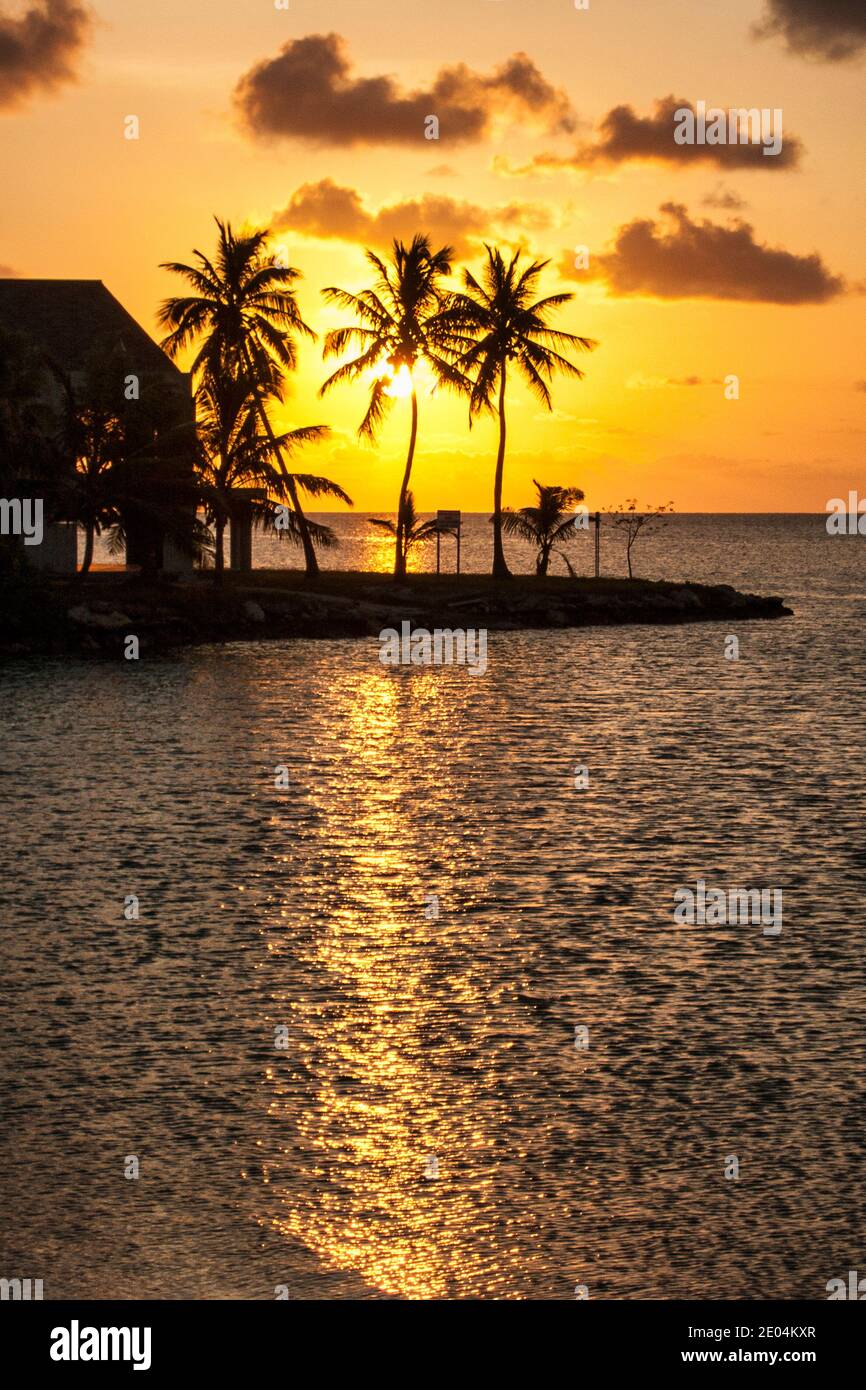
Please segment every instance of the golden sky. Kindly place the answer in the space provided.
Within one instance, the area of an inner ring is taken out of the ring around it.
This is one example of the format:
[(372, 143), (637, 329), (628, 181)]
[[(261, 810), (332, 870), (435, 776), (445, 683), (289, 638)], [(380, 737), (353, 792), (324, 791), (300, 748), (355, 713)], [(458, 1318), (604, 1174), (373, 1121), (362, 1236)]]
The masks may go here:
[[(0, 110), (0, 265), (20, 277), (99, 278), (156, 337), (156, 305), (179, 287), (158, 265), (213, 246), (212, 213), (241, 224), (281, 225), (277, 241), (304, 275), (299, 294), (304, 317), (320, 332), (345, 318), (321, 303), (322, 285), (360, 289), (367, 278), (362, 246), (425, 229), (476, 265), (483, 237), (550, 259), (545, 288), (574, 290), (558, 326), (600, 340), (582, 383), (557, 379), (550, 416), (517, 383), (511, 387), (505, 502), (517, 506), (530, 501), (531, 480), (581, 486), (592, 508), (635, 496), (644, 504), (673, 500), (679, 511), (823, 511), (827, 500), (862, 484), (866, 366), (863, 355), (866, 17), (854, 0), (703, 0), (593, 0), (581, 11), (569, 0), (332, 0), (294, 0), (282, 11), (269, 0), (97, 0), (84, 16), (75, 0), (0, 0)], [(344, 385), (321, 402), (315, 394), (326, 373), (318, 345), (305, 345), (285, 411), (285, 424), (329, 423), (335, 437), (307, 453), (302, 466), (341, 482), (362, 510), (394, 509), (408, 430), (408, 403), (398, 401), (377, 445), (360, 444), (355, 433), (366, 404), (362, 385)], [(419, 508), (489, 509), (497, 434), (492, 420), (466, 427), (466, 406), (442, 394), (422, 398), (413, 483)], [(675, 148), (668, 141), (667, 99), (783, 110), (784, 155), (774, 159), (756, 150)], [(440, 139), (426, 140), (419, 112), (440, 117)], [(589, 248), (590, 271), (573, 270), (575, 246)], [(124, 139), (124, 117), (140, 120), (140, 140)], [(725, 399), (724, 380), (740, 379), (740, 400)], [(758, 38), (753, 28), (770, 18), (776, 30)]]

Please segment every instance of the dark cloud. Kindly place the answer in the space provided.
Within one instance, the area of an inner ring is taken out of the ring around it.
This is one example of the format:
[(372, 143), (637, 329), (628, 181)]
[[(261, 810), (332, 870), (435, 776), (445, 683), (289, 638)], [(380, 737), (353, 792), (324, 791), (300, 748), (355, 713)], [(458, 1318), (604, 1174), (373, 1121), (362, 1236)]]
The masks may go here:
[(406, 240), (419, 231), (428, 233), (433, 244), (450, 244), (458, 257), (468, 254), (498, 227), (549, 227), (551, 215), (538, 206), (515, 203), (489, 208), (446, 196), (427, 194), (386, 205), (374, 213), (366, 208), (357, 190), (337, 184), (328, 178), (315, 183), (307, 183), (296, 190), (286, 206), (272, 216), (271, 225), (275, 231), (291, 231), (323, 239), (339, 239), (377, 247), (387, 247), (395, 237)]
[(601, 279), (617, 297), (642, 294), (668, 299), (699, 298), (785, 304), (816, 304), (825, 302), (846, 291), (845, 281), (828, 270), (819, 255), (802, 256), (756, 242), (753, 227), (741, 220), (728, 228), (707, 221), (693, 222), (684, 206), (668, 202), (659, 209), (666, 217), (664, 224), (650, 219), (636, 219), (619, 229), (612, 251), (592, 257), (589, 270), (576, 272), (571, 254), (565, 254), (559, 268), (570, 279)]
[(759, 37), (782, 36), (791, 52), (832, 62), (844, 61), (860, 54), (866, 47), (866, 5), (863, 0), (766, 0), (765, 20), (755, 28)]
[(718, 210), (727, 211), (742, 211), (748, 207), (748, 203), (736, 193), (726, 188), (720, 184), (709, 194), (702, 199), (702, 205)]
[(0, 278), (17, 278), (17, 273), (11, 267), (4, 265), (0, 265)]
[(655, 102), (651, 115), (641, 116), (629, 105), (623, 104), (611, 109), (600, 122), (594, 140), (579, 146), (569, 155), (541, 154), (520, 172), (529, 172), (570, 168), (578, 170), (634, 162), (651, 162), (676, 166), (709, 165), (719, 168), (792, 168), (798, 164), (804, 150), (799, 137), (785, 134), (782, 148), (776, 156), (766, 156), (760, 143), (734, 144), (676, 144), (675, 139), (675, 113), (682, 109), (696, 110), (687, 100), (670, 95)]
[(13, 107), (37, 92), (52, 90), (75, 77), (75, 60), (86, 36), (90, 21), (87, 9), (73, 0), (38, 0), (17, 17), (0, 12), (0, 109)]
[(642, 373), (638, 373), (626, 383), (627, 389), (634, 390), (650, 390), (670, 388), (701, 387), (722, 385), (723, 381), (719, 378), (709, 379), (694, 375), (678, 378), (646, 376)]
[(548, 130), (573, 131), (575, 123), (567, 97), (549, 84), (526, 54), (516, 53), (488, 76), (478, 74), (462, 64), (440, 70), (427, 90), (404, 91), (393, 76), (358, 77), (353, 74), (346, 46), (339, 34), (312, 35), (286, 43), (276, 58), (261, 61), (242, 77), (235, 88), (234, 99), (246, 131), (257, 137), (290, 137), (316, 143), (346, 146), (365, 144), (425, 144), (425, 118), (433, 114), (438, 118), (440, 139), (451, 144), (476, 140), (486, 136), (495, 116), (534, 121)]

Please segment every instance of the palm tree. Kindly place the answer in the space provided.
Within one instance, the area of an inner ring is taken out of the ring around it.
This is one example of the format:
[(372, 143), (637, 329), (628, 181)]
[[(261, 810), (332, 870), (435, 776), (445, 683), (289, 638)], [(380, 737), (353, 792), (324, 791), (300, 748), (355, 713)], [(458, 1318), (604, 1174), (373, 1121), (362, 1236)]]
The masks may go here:
[[(257, 395), (251, 380), (242, 370), (235, 376), (224, 370), (216, 378), (207, 370), (196, 393), (199, 449), (198, 472), (203, 498), (215, 532), (215, 581), (219, 583), (224, 571), (224, 535), (226, 524), (238, 513), (239, 493), (244, 490), (243, 505), (251, 509), (254, 525), (273, 524), (277, 515), (274, 501), (290, 497), (289, 480), (298, 488), (317, 496), (328, 494), (352, 505), (350, 498), (339, 486), (325, 479), (278, 470), (272, 462), (272, 439), (261, 432)], [(326, 426), (310, 426), (291, 431), (276, 438), (280, 450), (290, 455), (296, 448), (329, 434)], [(332, 529), (304, 518), (313, 542), (326, 547), (337, 543)], [(302, 545), (303, 537), (292, 509), (295, 524), (290, 533), (291, 539)]]
[(197, 558), (208, 548), (209, 536), (195, 515), (202, 494), (192, 469), (192, 441), (187, 442), (187, 426), (172, 427), (167, 418), (164, 429), (138, 431), (123, 414), (105, 374), (111, 370), (111, 359), (95, 354), (86, 365), (82, 381), (75, 382), (55, 365), (52, 369), (63, 391), (63, 401), (55, 442), (57, 461), (49, 487), (52, 513), (60, 519), (75, 521), (85, 529), (85, 547), (79, 574), (86, 577), (92, 563), (96, 537), (107, 531), (110, 553), (120, 555), (131, 531), (147, 537), (145, 567), (157, 568), (164, 539), (170, 539), (182, 551)]
[(68, 482), (66, 501), (71, 514), (85, 529), (85, 547), (79, 572), (82, 577), (88, 575), (93, 559), (95, 538), (105, 529), (119, 527), (122, 517), (119, 478), (125, 455), (125, 439), (121, 423), (117, 417), (98, 405), (77, 406), (71, 391), (67, 398), (60, 436), (61, 451), (73, 462), (74, 475)]
[(358, 322), (325, 334), (323, 358), (340, 356), (351, 347), (360, 348), (358, 355), (341, 366), (321, 385), (321, 397), (336, 384), (368, 375), (372, 377), (369, 403), (358, 434), (373, 441), (395, 397), (408, 394), (411, 400), (410, 438), (397, 508), (397, 525), (395, 529), (395, 576), (405, 573), (406, 550), (401, 538), (418, 429), (418, 402), (413, 370), (421, 359), (431, 366), (439, 380), (465, 389), (465, 379), (452, 363), (456, 342), (454, 325), (447, 312), (450, 297), (441, 281), (450, 274), (452, 251), (448, 246), (432, 252), (428, 236), (417, 234), (408, 247), (395, 238), (390, 259), (387, 263), (369, 249), (365, 256), (378, 275), (373, 286), (356, 294), (331, 286), (322, 291), (327, 301), (353, 312)]
[(451, 315), (460, 325), (466, 347), (456, 364), (466, 373), (473, 373), (470, 400), (470, 418), (484, 410), (493, 413), (496, 400), (499, 420), (499, 442), (494, 483), (493, 551), (493, 575), (506, 578), (509, 574), (502, 543), (502, 497), (506, 434), (505, 398), (509, 364), (514, 364), (532, 392), (549, 410), (553, 407), (548, 384), (556, 370), (580, 379), (584, 373), (558, 351), (559, 347), (588, 352), (597, 345), (594, 340), (553, 329), (547, 322), (550, 311), (572, 300), (572, 293), (559, 293), (534, 301), (540, 275), (549, 261), (534, 261), (524, 267), (518, 266), (522, 253), (518, 250), (507, 265), (499, 249), (485, 245), (487, 259), (480, 282), (467, 270), (463, 270), (467, 293), (455, 295)]
[[(215, 264), (195, 249), (195, 264), (169, 263), (161, 266), (185, 278), (195, 293), (165, 300), (159, 314), (161, 325), (170, 330), (161, 345), (174, 358), (196, 340), (202, 339), (191, 369), (196, 382), (207, 372), (215, 379), (224, 372), (245, 374), (250, 382), (259, 419), (284, 477), (297, 524), (308, 576), (319, 574), (312, 528), (301, 507), (296, 477), (286, 467), (281, 441), (275, 435), (266, 410), (266, 397), (281, 398), (281, 373), (297, 367), (297, 336), (315, 338), (314, 332), (302, 319), (293, 287), (301, 275), (295, 268), (278, 265), (265, 249), (269, 233), (264, 229), (237, 236), (229, 224), (216, 219), (219, 235)], [(328, 485), (328, 479), (317, 479), (317, 485)], [(323, 426), (306, 427), (321, 433)]]
[(577, 503), (584, 500), (582, 489), (555, 485), (542, 485), (533, 480), (538, 496), (538, 506), (522, 507), (516, 513), (507, 507), (502, 513), (502, 527), (505, 533), (518, 537), (536, 547), (536, 576), (547, 576), (551, 553), (561, 553), (570, 572), (573, 570), (565, 553), (555, 551), (556, 544), (564, 545), (576, 538), (575, 518), (571, 513)]
[(400, 573), (405, 574), (409, 553), (414, 545), (427, 541), (436, 535), (439, 528), (437, 520), (422, 521), (416, 513), (413, 494), (410, 488), (406, 493), (403, 506), (402, 526), (389, 519), (370, 518), (371, 524), (384, 530), (394, 537), (401, 548), (402, 567)]

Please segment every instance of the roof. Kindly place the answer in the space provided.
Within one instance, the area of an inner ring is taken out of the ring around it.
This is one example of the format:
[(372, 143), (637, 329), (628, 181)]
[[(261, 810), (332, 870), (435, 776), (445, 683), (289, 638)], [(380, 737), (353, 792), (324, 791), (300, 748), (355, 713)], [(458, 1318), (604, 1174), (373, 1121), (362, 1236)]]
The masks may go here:
[(79, 280), (0, 278), (0, 324), (24, 334), (38, 347), (69, 372), (81, 370), (93, 349), (104, 345), (107, 352), (120, 345), (128, 358), (142, 374), (154, 373), (173, 386), (189, 391), (188, 379), (110, 292), (100, 280)]

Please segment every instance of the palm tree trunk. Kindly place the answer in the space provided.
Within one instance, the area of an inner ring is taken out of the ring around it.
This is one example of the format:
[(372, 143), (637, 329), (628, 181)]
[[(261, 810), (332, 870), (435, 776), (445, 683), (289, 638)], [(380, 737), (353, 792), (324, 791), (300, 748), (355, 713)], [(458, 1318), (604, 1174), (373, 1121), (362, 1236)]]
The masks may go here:
[(537, 561), (537, 567), (536, 572), (538, 577), (545, 577), (548, 572), (550, 556), (550, 546), (544, 544), (540, 549)]
[(85, 547), (79, 574), (83, 576), (87, 575), (90, 569), (92, 563), (94, 548), (95, 527), (93, 521), (86, 523), (85, 530)]
[(319, 573), (319, 567), (314, 547), (293, 476), (286, 466), (281, 449), (276, 440), (255, 376), (254, 368), (248, 352), (245, 347), (244, 356), (251, 378), (258, 413), (286, 481), (292, 507), (296, 515), (304, 553), (307, 577), (316, 577)]
[(416, 443), (418, 419), (417, 395), (413, 385), (411, 398), (412, 410), (409, 448), (399, 497), (397, 523), (397, 532), (394, 573), (396, 578), (406, 574), (406, 561), (404, 527), (404, 513)]
[(492, 573), (494, 577), (511, 577), (505, 558), (502, 537), (502, 498), (504, 463), (506, 440), (505, 394), (506, 376), (506, 365), (504, 360), (500, 366), (499, 419), (500, 433), (494, 487), (494, 509), (493, 526), (494, 536)]

